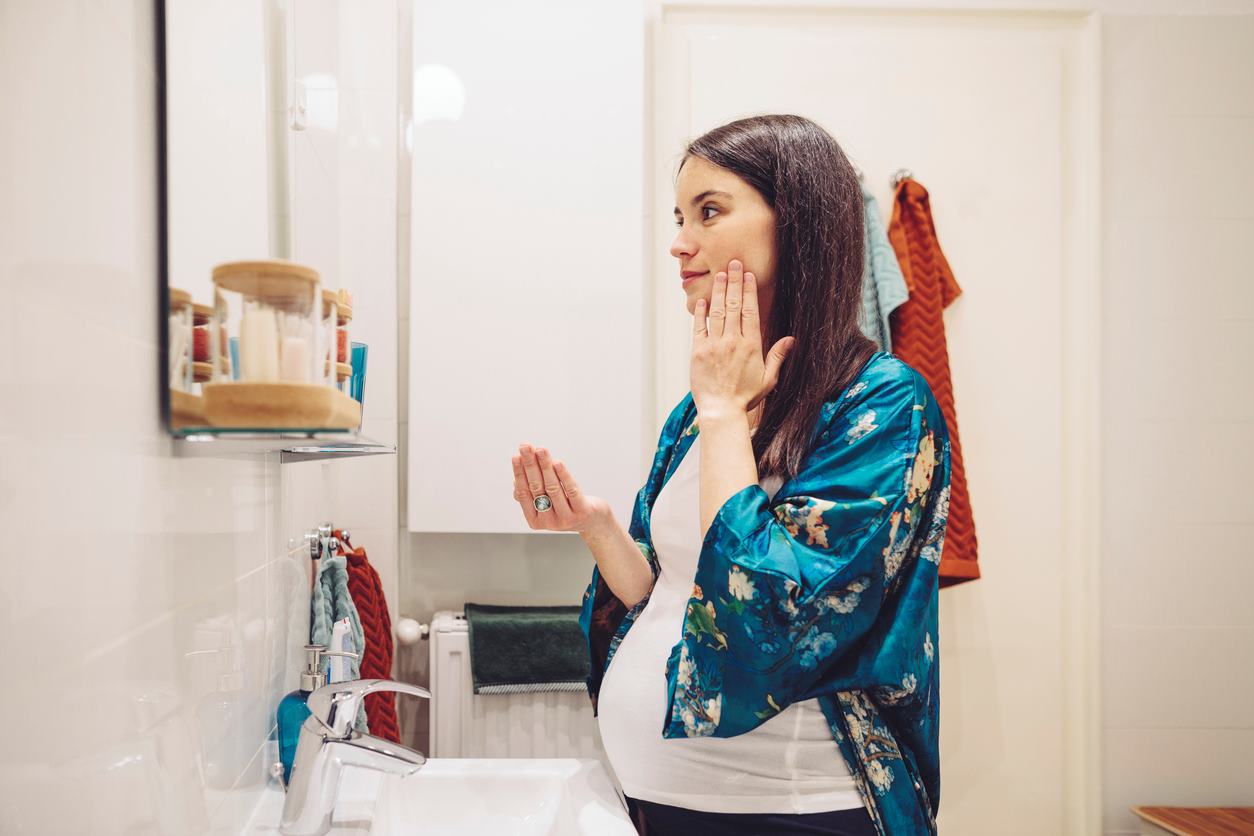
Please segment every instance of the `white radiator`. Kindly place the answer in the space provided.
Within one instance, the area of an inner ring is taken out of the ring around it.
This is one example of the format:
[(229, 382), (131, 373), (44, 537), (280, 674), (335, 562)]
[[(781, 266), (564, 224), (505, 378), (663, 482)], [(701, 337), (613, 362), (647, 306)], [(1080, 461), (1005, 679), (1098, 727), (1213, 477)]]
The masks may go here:
[(467, 624), (462, 612), (440, 611), (433, 615), (430, 630), (430, 756), (437, 758), (483, 758), (516, 757), (524, 758), (597, 757), (608, 769), (587, 690), (514, 694), (473, 694)]

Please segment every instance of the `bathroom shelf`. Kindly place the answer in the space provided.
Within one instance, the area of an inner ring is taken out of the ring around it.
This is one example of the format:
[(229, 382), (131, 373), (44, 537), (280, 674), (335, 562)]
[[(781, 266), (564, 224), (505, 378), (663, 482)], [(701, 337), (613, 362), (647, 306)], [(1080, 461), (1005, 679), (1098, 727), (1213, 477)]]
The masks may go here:
[(176, 431), (174, 437), (175, 455), (186, 457), (194, 456), (228, 458), (250, 457), (266, 453), (279, 453), (283, 463), (363, 456), (396, 454), (396, 446), (371, 440), (353, 432), (296, 429), (282, 430), (196, 428)]

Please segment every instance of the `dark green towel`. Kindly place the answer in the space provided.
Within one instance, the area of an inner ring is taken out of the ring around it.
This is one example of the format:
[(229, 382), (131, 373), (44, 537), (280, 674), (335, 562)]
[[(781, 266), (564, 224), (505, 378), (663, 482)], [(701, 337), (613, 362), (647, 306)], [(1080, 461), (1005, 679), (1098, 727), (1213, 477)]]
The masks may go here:
[(589, 657), (586, 639), (578, 621), (581, 610), (580, 606), (498, 606), (466, 603), (464, 607), (469, 636), (471, 673), (475, 693), (501, 694), (552, 691), (585, 691), (589, 668)]

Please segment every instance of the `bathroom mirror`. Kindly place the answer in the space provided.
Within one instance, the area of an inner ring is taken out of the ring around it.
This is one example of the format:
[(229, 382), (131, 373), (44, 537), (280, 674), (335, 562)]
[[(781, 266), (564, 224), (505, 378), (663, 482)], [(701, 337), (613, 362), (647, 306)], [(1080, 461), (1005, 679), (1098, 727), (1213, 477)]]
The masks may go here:
[[(190, 0), (158, 1), (160, 27), (158, 67), (164, 69), (163, 146), (164, 231), (164, 321), (163, 404), (167, 424), (176, 435), (204, 424), (186, 412), (190, 402), (202, 400), (202, 384), (213, 371), (208, 348), (211, 342), (221, 365), (229, 364), (231, 352), (224, 322), (215, 335), (208, 334), (207, 319), (215, 304), (214, 265), (235, 261), (291, 258), (287, 139), (288, 15), (277, 0), (223, 0), (208, 4)], [(189, 371), (187, 357), (195, 358)]]
[(162, 407), (167, 426), (176, 436), (307, 435), (358, 430), (361, 424), (366, 347), (348, 340), (353, 301), (341, 273), (339, 240), (345, 236), (337, 160), (339, 145), (338, 91), (340, 3), (299, 4), (286, 0), (159, 0), (158, 70), (163, 71), (161, 122), (164, 278), (159, 297), (163, 330)]

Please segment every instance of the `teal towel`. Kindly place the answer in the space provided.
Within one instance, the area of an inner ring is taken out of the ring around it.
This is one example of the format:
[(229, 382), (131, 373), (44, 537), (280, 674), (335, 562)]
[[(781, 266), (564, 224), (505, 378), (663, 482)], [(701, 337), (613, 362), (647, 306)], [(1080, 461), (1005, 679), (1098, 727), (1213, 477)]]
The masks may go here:
[[(332, 626), (335, 622), (345, 618), (349, 619), (354, 650), (359, 656), (355, 659), (348, 659), (352, 679), (360, 679), (360, 664), (365, 648), (365, 637), (358, 613), (348, 589), (347, 559), (342, 555), (330, 556), (324, 549), (323, 556), (318, 563), (311, 604), (310, 643), (330, 647), (332, 636)], [(355, 728), (363, 733), (368, 731), (364, 700), (360, 704)]]
[(587, 641), (579, 622), (580, 606), (498, 606), (467, 603), (464, 607), (469, 635), (471, 669), (474, 694), (494, 694), (527, 693), (551, 691), (584, 691), (589, 673), (589, 658)]
[(860, 327), (864, 334), (875, 341), (882, 351), (891, 352), (890, 313), (908, 299), (908, 290), (896, 255), (879, 214), (878, 203), (864, 181), (861, 185), (864, 205), (865, 231), (865, 243), (862, 310), (860, 316)]

